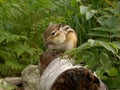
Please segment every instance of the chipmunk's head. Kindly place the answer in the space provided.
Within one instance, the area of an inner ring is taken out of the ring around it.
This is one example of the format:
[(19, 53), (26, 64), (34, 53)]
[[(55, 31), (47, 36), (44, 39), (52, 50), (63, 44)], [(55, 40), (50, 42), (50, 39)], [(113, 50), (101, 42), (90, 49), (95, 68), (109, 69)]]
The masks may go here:
[(46, 30), (43, 34), (43, 40), (47, 48), (51, 48), (52, 50), (52, 47), (50, 46), (55, 45), (59, 45), (65, 42), (66, 38), (66, 35), (62, 32), (61, 27), (63, 25), (59, 24), (49, 24)]

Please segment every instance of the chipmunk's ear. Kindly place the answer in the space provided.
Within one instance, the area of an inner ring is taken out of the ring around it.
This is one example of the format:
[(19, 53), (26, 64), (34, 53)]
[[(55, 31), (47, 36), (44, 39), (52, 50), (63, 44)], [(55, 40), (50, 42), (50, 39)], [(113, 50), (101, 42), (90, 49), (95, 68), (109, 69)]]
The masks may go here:
[(62, 25), (61, 23), (59, 24), (58, 25), (58, 31)]

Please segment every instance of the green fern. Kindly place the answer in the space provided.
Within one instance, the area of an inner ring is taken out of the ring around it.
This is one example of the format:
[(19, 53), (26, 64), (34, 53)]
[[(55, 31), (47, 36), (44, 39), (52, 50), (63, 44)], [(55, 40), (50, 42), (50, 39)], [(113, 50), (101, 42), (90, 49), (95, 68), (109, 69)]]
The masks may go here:
[(33, 64), (39, 60), (39, 55), (41, 51), (40, 52), (38, 48), (38, 50), (34, 48), (32, 48), (28, 42), (28, 38), (26, 36), (20, 35), (16, 35), (9, 33), (11, 32), (7, 32), (3, 30), (1, 31), (0, 32), (0, 47), (1, 45), (0, 52), (0, 63), (1, 61), (0, 65), (1, 69), (0, 67), (0, 75), (5, 76), (11, 75), (15, 75), (20, 74), (20, 72), (25, 66), (29, 64)]

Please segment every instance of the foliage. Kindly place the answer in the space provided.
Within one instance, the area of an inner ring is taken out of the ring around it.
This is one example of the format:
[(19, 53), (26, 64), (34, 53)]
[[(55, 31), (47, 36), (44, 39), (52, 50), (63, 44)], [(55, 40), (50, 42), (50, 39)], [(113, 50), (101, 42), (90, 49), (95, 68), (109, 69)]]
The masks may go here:
[(1, 26), (0, 33), (0, 75), (5, 76), (12, 75), (16, 75), (20, 74), (21, 70), (28, 64), (35, 64), (39, 59), (39, 55), (41, 51), (37, 46), (33, 47), (31, 43), (32, 42), (30, 36), (29, 36), (30, 34), (32, 38), (34, 34), (32, 36), (31, 34), (35, 32), (29, 30), (32, 30), (30, 26), (31, 26), (32, 22), (33, 19), (32, 18), (30, 23), (30, 17), (26, 18), (29, 14), (30, 12), (28, 11), (30, 11), (27, 7), (29, 6), (27, 5), (25, 6), (23, 5), (28, 3), (26, 2), (22, 2), (21, 0), (18, 4), (18, 2), (14, 0), (9, 1), (1, 0), (0, 3), (0, 28)]
[(3, 80), (0, 80), (0, 89), (5, 90), (13, 90), (17, 87), (16, 86), (8, 84)]
[(3, 31), (1, 29), (0, 34), (0, 68), (1, 66), (0, 70), (0, 74), (4, 76), (5, 74), (5, 76), (8, 75), (12, 75), (19, 74), (22, 69), (28, 64), (30, 64), (35, 63), (38, 59), (39, 58), (38, 53), (40, 53), (39, 49), (32, 48), (29, 44), (28, 42), (28, 38), (24, 36), (20, 35), (16, 35), (9, 33), (11, 32)]

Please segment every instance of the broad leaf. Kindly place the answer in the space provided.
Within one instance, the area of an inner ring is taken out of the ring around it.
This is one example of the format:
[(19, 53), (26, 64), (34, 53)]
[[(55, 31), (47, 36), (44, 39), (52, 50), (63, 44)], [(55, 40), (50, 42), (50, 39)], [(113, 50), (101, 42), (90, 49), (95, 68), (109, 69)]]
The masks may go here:
[(100, 41), (99, 40), (99, 44), (105, 48), (109, 51), (110, 51), (114, 54), (117, 54), (118, 52), (118, 50), (115, 50), (117, 49), (113, 47), (107, 43)]
[(118, 32), (113, 34), (112, 33), (111, 38), (120, 38), (120, 32)]
[(88, 10), (88, 7), (84, 6), (80, 6), (80, 12), (81, 14), (85, 14)]
[(109, 33), (101, 31), (94, 31), (96, 32), (92, 32), (88, 33), (88, 35), (93, 36), (101, 37), (105, 37), (109, 38), (109, 36), (110, 38)]
[(106, 31), (110, 32), (110, 29), (106, 27), (95, 27), (97, 28), (93, 28), (92, 30), (99, 31)]
[(92, 18), (95, 13), (98, 13), (94, 10), (89, 10), (91, 11), (87, 11), (86, 14), (86, 20), (88, 20)]

